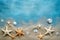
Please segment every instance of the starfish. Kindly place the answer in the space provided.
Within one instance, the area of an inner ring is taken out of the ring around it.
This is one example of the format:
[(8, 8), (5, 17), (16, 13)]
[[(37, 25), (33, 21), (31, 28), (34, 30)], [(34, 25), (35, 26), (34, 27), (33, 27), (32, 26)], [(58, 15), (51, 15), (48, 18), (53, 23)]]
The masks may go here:
[(14, 31), (16, 31), (16, 36), (24, 36), (23, 30), (18, 28), (16, 28), (18, 29)]
[(8, 30), (8, 29), (7, 25), (5, 30), (3, 29), (1, 29), (4, 33), (3, 37), (4, 36), (9, 35), (10, 37), (10, 32), (12, 32), (12, 30)]
[(56, 30), (53, 30), (51, 26), (48, 28), (45, 27), (46, 32), (45, 35), (48, 34), (52, 35), (50, 34)]
[(41, 40), (43, 40), (44, 35), (40, 33), (37, 37)]

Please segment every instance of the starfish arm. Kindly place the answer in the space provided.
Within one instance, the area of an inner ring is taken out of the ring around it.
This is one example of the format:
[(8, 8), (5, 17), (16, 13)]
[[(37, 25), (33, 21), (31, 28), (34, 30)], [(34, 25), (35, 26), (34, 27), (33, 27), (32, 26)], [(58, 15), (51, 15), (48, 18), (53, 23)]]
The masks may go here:
[(51, 32), (54, 32), (56, 30), (51, 30)]
[(17, 33), (17, 30), (14, 31)]
[(46, 30), (47, 30), (46, 26), (45, 29)]
[(7, 34), (5, 33), (2, 35), (5, 36)]
[(12, 35), (8, 32), (7, 34), (10, 36)]
[(6, 31), (4, 29), (0, 29), (4, 32)]
[(49, 33), (50, 32), (46, 32), (45, 35)]
[(22, 32), (23, 32), (22, 28), (21, 31)]
[(50, 36), (52, 36), (51, 32), (50, 34), (49, 32)]

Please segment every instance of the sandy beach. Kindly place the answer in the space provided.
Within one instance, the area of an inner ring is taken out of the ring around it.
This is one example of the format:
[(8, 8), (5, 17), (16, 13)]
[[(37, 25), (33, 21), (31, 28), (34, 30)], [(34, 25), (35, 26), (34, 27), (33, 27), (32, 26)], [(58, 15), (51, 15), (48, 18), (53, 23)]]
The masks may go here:
[[(16, 40), (40, 40), (38, 37), (37, 39), (37, 35), (40, 33), (44, 34), (46, 31), (44, 28), (45, 27), (37, 28), (39, 27), (20, 27), (18, 28), (22, 28), (24, 32), (24, 36), (20, 37), (18, 36), (13, 39)], [(55, 32), (51, 34), (53, 35), (52, 36), (48, 35), (45, 35), (43, 38), (43, 40), (60, 40), (60, 28), (54, 27)], [(8, 34), (7, 36), (3, 36), (3, 33), (0, 27), (0, 40), (12, 40), (10, 36), (9, 38)], [(15, 34), (13, 35), (17, 34), (15, 32), (12, 27), (9, 27), (10, 30), (13, 30), (11, 33), (11, 34)], [(34, 32), (34, 30), (35, 28), (39, 30), (36, 32)], [(6, 27), (1, 27), (4, 29)], [(17, 28), (16, 26), (15, 28)]]

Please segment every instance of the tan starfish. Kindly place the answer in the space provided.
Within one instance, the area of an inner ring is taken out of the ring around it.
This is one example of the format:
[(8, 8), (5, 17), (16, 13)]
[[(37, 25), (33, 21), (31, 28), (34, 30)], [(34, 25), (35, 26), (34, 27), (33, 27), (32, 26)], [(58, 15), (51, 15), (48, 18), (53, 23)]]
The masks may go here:
[(45, 35), (48, 34), (52, 35), (50, 34), (56, 30), (53, 30), (51, 26), (48, 28), (45, 27), (46, 32)]
[(18, 28), (19, 29), (15, 30), (16, 32), (16, 36), (24, 36), (24, 34), (23, 30)]
[(9, 35), (10, 37), (10, 32), (12, 32), (12, 30), (8, 30), (8, 29), (7, 25), (5, 31), (4, 29), (0, 29), (4, 32), (4, 35), (2, 36)]
[(40, 39), (38, 40), (43, 40), (44, 35), (40, 33), (37, 37)]

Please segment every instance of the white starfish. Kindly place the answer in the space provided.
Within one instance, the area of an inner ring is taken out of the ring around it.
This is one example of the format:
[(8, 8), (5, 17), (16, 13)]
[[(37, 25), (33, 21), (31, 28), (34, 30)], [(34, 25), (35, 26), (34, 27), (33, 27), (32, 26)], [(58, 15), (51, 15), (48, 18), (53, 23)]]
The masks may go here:
[(55, 31), (56, 30), (53, 30), (51, 26), (48, 28), (45, 27), (46, 32), (45, 35), (49, 33), (51, 36), (51, 33)]
[(4, 35), (2, 36), (9, 35), (10, 37), (10, 32), (13, 30), (8, 30), (8, 29), (7, 25), (5, 31), (4, 29), (0, 29), (4, 32)]

